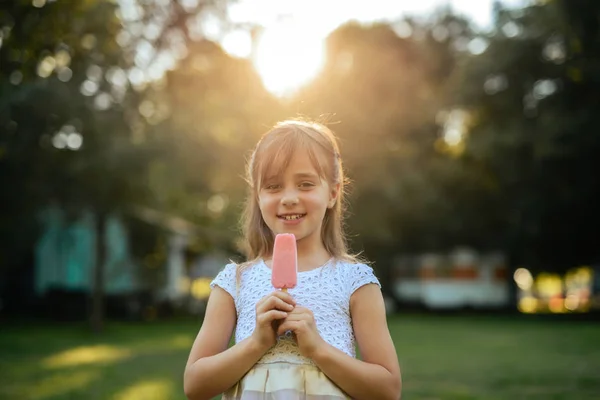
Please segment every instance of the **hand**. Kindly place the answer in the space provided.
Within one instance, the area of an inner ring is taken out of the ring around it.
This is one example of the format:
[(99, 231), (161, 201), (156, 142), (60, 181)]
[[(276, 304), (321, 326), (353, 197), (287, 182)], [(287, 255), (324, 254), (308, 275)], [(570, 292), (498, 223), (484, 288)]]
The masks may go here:
[(296, 303), (292, 297), (287, 293), (282, 291), (277, 290), (258, 301), (256, 305), (256, 322), (254, 331), (251, 337), (266, 351), (276, 343), (277, 336), (276, 333), (276, 327), (282, 319), (286, 318), (289, 312), (293, 310)]
[(317, 349), (325, 343), (318, 331), (316, 325), (312, 311), (304, 307), (296, 306), (281, 323), (277, 331), (278, 335), (282, 335), (287, 331), (291, 331), (295, 334), (298, 344), (300, 352), (303, 356), (311, 358)]

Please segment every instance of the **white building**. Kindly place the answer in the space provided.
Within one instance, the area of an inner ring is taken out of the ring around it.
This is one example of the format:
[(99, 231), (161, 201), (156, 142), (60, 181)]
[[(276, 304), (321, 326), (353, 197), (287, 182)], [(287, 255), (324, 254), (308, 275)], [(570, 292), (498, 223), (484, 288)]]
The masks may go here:
[(395, 266), (394, 293), (398, 300), (410, 304), (421, 305), (431, 309), (445, 310), (466, 308), (481, 309), (489, 309), (506, 307), (510, 303), (509, 284), (505, 259), (501, 253), (485, 254), (478, 254), (469, 248), (460, 248), (448, 254), (425, 254), (414, 257), (402, 257), (398, 259)]

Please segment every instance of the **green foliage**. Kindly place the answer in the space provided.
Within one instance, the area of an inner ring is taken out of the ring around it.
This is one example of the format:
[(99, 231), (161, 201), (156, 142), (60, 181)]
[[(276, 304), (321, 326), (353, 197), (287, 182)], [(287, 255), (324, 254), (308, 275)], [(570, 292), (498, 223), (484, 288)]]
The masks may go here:
[[(350, 226), (358, 235), (354, 242), (386, 269), (398, 252), (443, 251), (462, 244), (481, 249), (507, 251), (513, 264), (524, 263), (534, 268), (562, 270), (576, 264), (596, 262), (600, 257), (592, 238), (600, 217), (595, 203), (600, 185), (592, 172), (600, 169), (595, 154), (599, 149), (597, 91), (598, 87), (598, 6), (594, 1), (564, 2), (555, 1), (512, 10), (496, 6), (496, 21), (492, 32), (478, 33), (467, 22), (443, 11), (427, 22), (408, 21), (368, 26), (349, 24), (333, 33), (328, 41), (328, 57), (323, 73), (294, 100), (309, 117), (329, 113), (328, 120), (341, 136), (347, 167), (354, 182)], [(458, 128), (459, 138), (446, 137)]]
[[(149, 184), (150, 174), (169, 154), (173, 140), (158, 130), (157, 124), (166, 118), (163, 108), (150, 112), (152, 91), (148, 83), (156, 72), (157, 62), (169, 57), (177, 63), (177, 54), (173, 54), (172, 45), (178, 45), (179, 53), (184, 53), (190, 39), (185, 28), (187, 16), (219, 2), (199, 2), (194, 8), (182, 7), (179, 3), (131, 2), (122, 3), (91, 0), (83, 2), (23, 1), (0, 5), (0, 86), (3, 90), (0, 99), (0, 185), (11, 188), (0, 195), (4, 208), (0, 233), (0, 261), (3, 270), (28, 264), (37, 238), (36, 214), (48, 204), (57, 203), (74, 217), (83, 210), (92, 210), (97, 219), (98, 245), (93, 291), (95, 321), (101, 321), (103, 246), (105, 219), (109, 213), (130, 212), (141, 205), (159, 206)], [(148, 27), (158, 31), (158, 35), (150, 34)]]
[[(2, 32), (0, 51), (0, 147), (0, 183), (5, 189), (0, 196), (4, 208), (1, 236), (3, 265), (19, 265), (24, 253), (31, 245), (36, 236), (35, 215), (44, 204), (59, 202), (76, 208), (90, 203), (91, 199), (105, 199), (106, 186), (103, 171), (112, 167), (106, 161), (106, 138), (102, 136), (104, 129), (117, 133), (124, 131), (121, 113), (108, 112), (102, 119), (98, 118), (95, 105), (101, 94), (109, 90), (101, 75), (109, 66), (118, 65), (121, 52), (114, 39), (119, 23), (115, 15), (115, 4), (108, 2), (55, 2), (36, 7), (30, 1), (4, 2), (0, 8), (0, 25)], [(94, 82), (89, 81), (99, 95), (94, 98), (82, 95), (79, 87), (93, 75)], [(67, 147), (67, 134), (72, 136), (71, 142), (76, 148), (84, 142), (79, 151), (70, 151)], [(61, 131), (61, 150), (52, 145)]]
[[(243, 178), (245, 158), (262, 132), (279, 119), (301, 115), (324, 120), (339, 134), (346, 167), (352, 180), (348, 224), (354, 246), (387, 270), (396, 254), (446, 250), (459, 244), (510, 252), (512, 262), (557, 269), (599, 260), (593, 229), (600, 222), (595, 203), (600, 190), (593, 172), (598, 170), (598, 86), (599, 80), (598, 5), (593, 1), (543, 1), (519, 11), (496, 7), (496, 22), (492, 32), (476, 32), (467, 21), (443, 9), (426, 21), (409, 20), (367, 25), (348, 23), (329, 35), (325, 66), (315, 80), (290, 98), (278, 99), (267, 93), (249, 60), (234, 59), (192, 27), (206, 11), (223, 18), (224, 1), (178, 2), (129, 2), (120, 10), (115, 2), (94, 1), (76, 2), (16, 2), (0, 5), (0, 185), (11, 190), (2, 190), (0, 264), (18, 265), (36, 237), (34, 212), (49, 202), (58, 202), (74, 212), (89, 207), (112, 212), (146, 205), (196, 224), (202, 248), (233, 247), (237, 235), (236, 226), (246, 189)], [(60, 142), (73, 132), (80, 133), (84, 144), (75, 152)]]
[[(477, 116), (471, 128), (463, 157), (465, 165), (483, 168), (490, 172), (498, 192), (495, 197), (502, 200), (489, 205), (490, 216), (500, 216), (505, 222), (500, 228), (515, 260), (539, 268), (565, 269), (571, 264), (596, 262), (600, 256), (592, 239), (600, 218), (595, 200), (600, 193), (600, 185), (592, 172), (600, 169), (596, 154), (600, 148), (600, 138), (597, 134), (598, 118), (597, 81), (593, 67), (600, 61), (597, 17), (600, 13), (597, 2), (550, 2), (515, 12), (499, 9), (495, 33), (489, 37), (489, 47), (483, 55), (472, 57), (467, 61), (460, 84), (459, 105), (468, 109)], [(596, 22), (590, 23), (589, 15), (596, 15)]]

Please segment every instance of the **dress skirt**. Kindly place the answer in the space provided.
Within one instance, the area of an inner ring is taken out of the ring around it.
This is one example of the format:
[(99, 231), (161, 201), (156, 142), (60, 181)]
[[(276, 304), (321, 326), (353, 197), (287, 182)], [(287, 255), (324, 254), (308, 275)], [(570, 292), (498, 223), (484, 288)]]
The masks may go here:
[(222, 400), (332, 400), (351, 399), (338, 387), (316, 366), (305, 364), (295, 364), (284, 362), (275, 362), (277, 363), (259, 364), (255, 365), (236, 385), (223, 394)]

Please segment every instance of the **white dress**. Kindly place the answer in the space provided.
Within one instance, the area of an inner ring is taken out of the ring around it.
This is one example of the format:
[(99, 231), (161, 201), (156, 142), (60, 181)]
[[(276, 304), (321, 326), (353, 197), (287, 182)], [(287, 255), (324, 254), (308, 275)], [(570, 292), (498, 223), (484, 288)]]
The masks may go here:
[[(298, 273), (298, 283), (296, 287), (288, 290), (298, 304), (309, 309), (313, 312), (318, 331), (326, 342), (355, 358), (355, 341), (350, 312), (350, 297), (358, 288), (371, 283), (381, 286), (371, 267), (365, 265), (332, 260), (320, 268)], [(223, 399), (261, 400), (266, 399), (280, 400), (297, 399), (322, 400), (345, 399), (350, 398), (320, 371), (311, 359), (301, 355), (294, 339), (289, 336), (280, 336), (276, 343), (238, 383), (224, 394)], [(219, 286), (231, 295), (234, 300), (237, 314), (237, 321), (234, 342), (238, 343), (251, 335), (255, 327), (255, 306), (259, 300), (274, 290), (271, 281), (271, 271), (264, 261), (260, 260), (242, 271), (239, 284), (236, 284), (236, 264), (228, 264), (211, 283), (211, 287)]]

